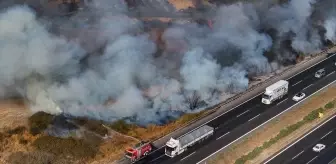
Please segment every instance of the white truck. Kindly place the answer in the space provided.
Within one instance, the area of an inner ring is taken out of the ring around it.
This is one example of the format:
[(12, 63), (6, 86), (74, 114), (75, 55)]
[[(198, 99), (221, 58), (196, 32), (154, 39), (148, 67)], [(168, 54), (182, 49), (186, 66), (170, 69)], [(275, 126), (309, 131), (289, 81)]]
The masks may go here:
[(265, 92), (262, 97), (262, 103), (266, 104), (270, 104), (274, 101), (280, 99), (289, 92), (288, 91), (289, 82), (285, 80), (281, 80), (273, 84), (266, 88)]
[(187, 148), (191, 147), (191, 146), (200, 141), (202, 141), (207, 138), (214, 134), (214, 128), (207, 125), (205, 125), (201, 127), (191, 132), (190, 132), (183, 136), (177, 139), (171, 138), (170, 139), (166, 144), (165, 151), (165, 155), (169, 156), (170, 157), (175, 157), (175, 156), (180, 154), (187, 150)]

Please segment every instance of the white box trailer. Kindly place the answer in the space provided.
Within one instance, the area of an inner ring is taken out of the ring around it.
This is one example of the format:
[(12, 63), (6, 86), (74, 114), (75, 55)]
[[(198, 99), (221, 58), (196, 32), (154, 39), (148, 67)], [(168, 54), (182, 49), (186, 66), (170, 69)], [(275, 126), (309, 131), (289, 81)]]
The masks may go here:
[(288, 93), (288, 90), (289, 82), (285, 80), (281, 80), (277, 82), (266, 88), (265, 92), (262, 97), (262, 103), (266, 104), (270, 104), (274, 101), (282, 98), (282, 97)]
[(193, 131), (188, 133), (185, 135), (177, 139), (172, 138), (166, 143), (165, 154), (170, 157), (175, 157), (175, 156), (180, 154), (187, 150), (187, 148), (191, 147), (191, 146), (200, 141), (202, 141), (212, 135), (213, 135), (214, 131), (214, 128), (207, 125), (205, 125)]

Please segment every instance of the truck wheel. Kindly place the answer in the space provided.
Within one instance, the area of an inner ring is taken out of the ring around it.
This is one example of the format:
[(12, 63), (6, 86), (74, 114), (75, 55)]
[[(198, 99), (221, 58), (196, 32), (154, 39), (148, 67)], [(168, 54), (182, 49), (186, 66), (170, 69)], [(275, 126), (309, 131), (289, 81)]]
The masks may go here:
[(148, 155), (148, 151), (147, 150), (144, 154), (144, 156), (147, 156)]

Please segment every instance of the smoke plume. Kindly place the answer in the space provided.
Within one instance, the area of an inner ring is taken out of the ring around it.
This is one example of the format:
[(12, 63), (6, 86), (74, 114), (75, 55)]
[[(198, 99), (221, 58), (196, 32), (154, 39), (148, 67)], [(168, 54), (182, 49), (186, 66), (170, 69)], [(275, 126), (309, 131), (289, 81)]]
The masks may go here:
[(218, 7), (211, 27), (192, 22), (185, 24), (172, 24), (159, 36), (161, 44), (151, 37), (142, 20), (127, 16), (128, 9), (125, 2), (118, 0), (99, 0), (86, 4), (86, 8), (69, 17), (59, 16), (44, 10), (42, 15), (29, 4), (8, 5), (2, 6), (0, 17), (0, 97), (22, 96), (28, 99), (33, 111), (44, 111), (54, 114), (62, 113), (73, 116), (80, 116), (109, 121), (113, 121), (123, 118), (139, 124), (155, 123), (159, 124), (174, 119), (184, 113), (194, 112), (222, 101), (226, 98), (247, 89), (249, 84), (249, 77), (267, 74), (278, 69), (273, 65), (284, 65), (295, 62), (297, 55), (302, 53), (307, 54), (312, 53), (324, 47), (327, 41), (336, 42), (335, 5), (334, 0), (293, 0), (283, 4), (272, 5), (261, 2), (256, 4), (240, 3)]

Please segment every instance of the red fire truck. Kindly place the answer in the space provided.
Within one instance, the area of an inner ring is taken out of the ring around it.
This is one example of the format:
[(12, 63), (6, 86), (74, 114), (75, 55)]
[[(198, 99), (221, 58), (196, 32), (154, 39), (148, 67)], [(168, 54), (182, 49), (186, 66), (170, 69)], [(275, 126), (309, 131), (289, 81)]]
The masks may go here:
[(125, 157), (132, 161), (133, 162), (137, 161), (143, 157), (149, 154), (152, 150), (152, 145), (148, 142), (143, 141), (139, 143), (134, 146), (134, 147), (126, 149), (125, 153)]

